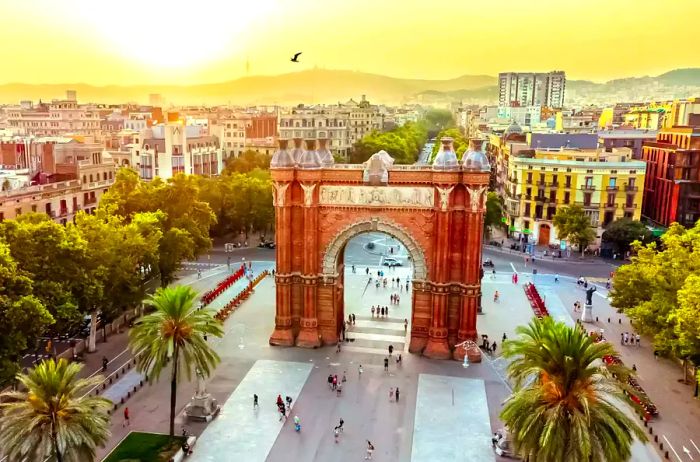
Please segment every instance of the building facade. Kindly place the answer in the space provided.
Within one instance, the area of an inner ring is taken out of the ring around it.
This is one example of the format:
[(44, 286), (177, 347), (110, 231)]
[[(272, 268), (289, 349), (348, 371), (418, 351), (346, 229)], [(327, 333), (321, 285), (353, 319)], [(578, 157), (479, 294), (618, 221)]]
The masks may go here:
[(642, 158), (649, 165), (644, 187), (644, 204), (643, 215), (654, 223), (666, 227), (675, 222), (691, 228), (700, 218), (700, 127), (678, 127), (660, 129), (656, 141), (644, 143)]
[(526, 238), (528, 242), (543, 245), (561, 245), (552, 222), (558, 208), (575, 204), (581, 205), (590, 219), (597, 236), (594, 246), (599, 245), (604, 228), (614, 220), (624, 217), (638, 220), (641, 215), (646, 166), (644, 162), (631, 160), (632, 156), (631, 150), (624, 148), (606, 152), (602, 150), (570, 150), (562, 149), (553, 151), (530, 149), (522, 149), (516, 154), (511, 154), (508, 159), (508, 176), (505, 187), (506, 211), (511, 236), (515, 238)]
[(554, 71), (547, 73), (526, 73), (508, 72), (499, 74), (499, 106), (545, 106), (553, 108), (562, 108), (564, 105), (566, 78), (564, 71)]

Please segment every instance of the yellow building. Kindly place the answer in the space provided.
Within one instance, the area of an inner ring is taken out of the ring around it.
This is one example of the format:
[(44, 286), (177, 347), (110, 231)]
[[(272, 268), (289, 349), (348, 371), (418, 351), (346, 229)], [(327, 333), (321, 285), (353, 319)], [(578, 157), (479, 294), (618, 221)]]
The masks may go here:
[(689, 124), (689, 115), (700, 113), (700, 98), (689, 98), (682, 100), (677, 100), (661, 102), (653, 102), (646, 105), (631, 107), (629, 111), (623, 116), (624, 124), (639, 129), (657, 130), (663, 128), (670, 128), (676, 126), (684, 126)]
[(560, 245), (553, 223), (553, 218), (558, 208), (575, 204), (581, 205), (589, 216), (597, 237), (594, 247), (600, 244), (600, 238), (605, 227), (614, 220), (625, 217), (637, 220), (641, 217), (643, 189), (646, 167), (645, 162), (632, 160), (632, 151), (628, 148), (613, 149), (609, 153), (602, 149), (570, 149), (546, 150), (524, 149), (508, 157), (508, 174), (505, 186), (506, 212), (512, 238), (519, 238), (528, 235), (528, 242), (540, 245)]

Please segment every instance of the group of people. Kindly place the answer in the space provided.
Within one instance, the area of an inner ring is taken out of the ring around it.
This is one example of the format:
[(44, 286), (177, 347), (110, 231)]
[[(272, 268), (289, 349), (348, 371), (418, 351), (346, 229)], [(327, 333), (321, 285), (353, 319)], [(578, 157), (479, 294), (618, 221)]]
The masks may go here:
[(342, 392), (342, 384), (347, 381), (346, 372), (344, 371), (342, 378), (343, 379), (339, 379), (337, 375), (329, 374), (327, 380), (329, 387), (330, 391), (335, 391), (338, 398)]
[[(495, 354), (496, 352), (497, 347), (497, 343), (495, 340), (491, 343), (489, 340), (488, 335), (484, 334), (482, 336), (482, 347), (487, 353), (491, 353)], [(506, 335), (504, 332), (504, 342), (506, 338)]]
[[(286, 396), (284, 401), (279, 393), (276, 402), (277, 407), (280, 414), (280, 421), (287, 418), (287, 414), (291, 411), (292, 399), (290, 396)], [(257, 394), (254, 394), (254, 409), (258, 409), (258, 398)], [(295, 416), (295, 423), (299, 418)]]
[(384, 307), (378, 306), (375, 308), (374, 304), (371, 308), (371, 313), (373, 318), (374, 317), (376, 311), (377, 317), (381, 317), (388, 316), (389, 312), (389, 307), (385, 306)]
[(400, 302), (400, 296), (397, 294), (392, 294), (390, 297), (390, 303), (393, 304), (397, 304), (397, 306)]
[(625, 332), (621, 333), (621, 337), (620, 342), (621, 345), (635, 345), (640, 346), (641, 342), (641, 335), (637, 334)]

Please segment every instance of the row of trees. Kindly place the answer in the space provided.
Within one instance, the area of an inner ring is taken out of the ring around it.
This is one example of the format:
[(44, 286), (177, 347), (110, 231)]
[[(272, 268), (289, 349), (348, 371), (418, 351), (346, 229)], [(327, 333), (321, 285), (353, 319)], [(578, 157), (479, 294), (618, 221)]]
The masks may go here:
[[(88, 394), (105, 379), (99, 375), (86, 379), (77, 378), (83, 365), (62, 360), (56, 361), (52, 359), (43, 362), (27, 373), (17, 375), (23, 390), (6, 392), (0, 398), (0, 445), (3, 454), (13, 460), (94, 461), (97, 447), (106, 443), (111, 434), (109, 428), (112, 403), (104, 398)], [(139, 351), (137, 369), (146, 375), (151, 382), (157, 381), (165, 369), (169, 369), (170, 385), (170, 436), (174, 437), (174, 428), (177, 386), (180, 379), (184, 376), (191, 380), (192, 372), (196, 370), (208, 377), (221, 359), (206, 341), (206, 336), (223, 337), (222, 323), (214, 318), (214, 310), (198, 309), (195, 303), (197, 295), (190, 287), (178, 286), (159, 290), (145, 302), (153, 308), (154, 312), (142, 318), (130, 332), (130, 347), (135, 354)]]
[[(654, 242), (645, 245), (640, 242), (633, 243), (634, 256), (630, 264), (620, 267), (615, 275), (611, 293), (612, 305), (627, 314), (640, 332), (653, 337), (655, 350), (690, 362), (696, 366), (700, 365), (700, 266), (700, 220), (692, 229), (686, 229), (678, 224), (673, 224), (661, 237), (659, 242)], [(697, 382), (694, 394), (698, 394)]]
[(75, 223), (57, 224), (43, 214), (28, 214), (0, 223), (0, 288), (0, 321), (5, 328), (0, 338), (0, 384), (14, 378), (21, 353), (36, 346), (37, 339), (44, 334), (59, 335), (75, 330), (87, 314), (101, 313), (103, 323), (109, 323), (143, 300), (146, 282), (156, 277), (162, 287), (173, 281), (182, 261), (190, 260), (207, 251), (211, 246), (210, 233), (222, 235), (234, 232), (264, 232), (272, 228), (274, 221), (269, 172), (261, 169), (269, 159), (248, 155), (230, 163), (222, 176), (213, 178), (179, 175), (167, 181), (156, 178), (151, 182), (142, 181), (135, 170), (120, 168), (113, 186), (103, 196), (95, 215), (77, 213)]

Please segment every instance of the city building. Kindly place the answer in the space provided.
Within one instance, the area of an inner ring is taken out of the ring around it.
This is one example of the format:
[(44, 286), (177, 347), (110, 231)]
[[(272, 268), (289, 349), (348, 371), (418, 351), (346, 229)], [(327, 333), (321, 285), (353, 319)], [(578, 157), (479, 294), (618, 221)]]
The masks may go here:
[(642, 159), (642, 152), (643, 144), (648, 141), (652, 141), (656, 140), (657, 130), (639, 130), (635, 129), (617, 128), (619, 129), (602, 130), (598, 131), (598, 146), (606, 149), (606, 150), (614, 148), (625, 147), (632, 149), (634, 159)]
[(39, 102), (36, 106), (31, 102), (23, 102), (19, 105), (5, 108), (7, 127), (16, 129), (16, 135), (53, 136), (76, 135), (90, 136), (98, 140), (102, 131), (101, 120), (101, 115), (98, 107), (94, 105), (82, 105), (77, 103), (75, 91), (68, 91), (66, 100), (54, 100), (49, 103)]
[(521, 147), (515, 154), (511, 153), (508, 158), (508, 175), (505, 185), (506, 212), (510, 235), (515, 238), (542, 245), (561, 245), (552, 222), (558, 208), (574, 204), (582, 205), (596, 232), (597, 240), (592, 246), (599, 245), (604, 228), (614, 220), (624, 217), (640, 219), (642, 207), (642, 187), (645, 178), (646, 166), (644, 162), (632, 160), (632, 151), (627, 148), (613, 148), (610, 153), (603, 149), (527, 149)]
[(223, 115), (211, 120), (210, 133), (218, 137), (226, 157), (237, 156), (247, 150), (251, 150), (271, 155), (275, 149), (277, 137), (277, 114), (268, 112), (240, 112)]
[(647, 164), (647, 176), (644, 185), (644, 204), (643, 215), (653, 223), (666, 227), (675, 222), (691, 228), (700, 218), (700, 127), (677, 126), (670, 128), (664, 128), (659, 131), (654, 142), (644, 142), (642, 158)]
[(94, 212), (101, 196), (114, 182), (115, 167), (111, 158), (103, 153), (102, 146), (96, 143), (83, 143), (71, 138), (53, 138), (7, 141), (0, 142), (1, 165), (0, 170), (0, 182), (2, 186), (0, 193), (0, 220), (11, 219), (28, 212), (44, 212), (56, 221), (64, 224), (71, 220), (78, 211)]
[(554, 130), (559, 132), (576, 133), (593, 133), (597, 131), (602, 109), (594, 108), (589, 108), (581, 110), (566, 110), (558, 111), (555, 116), (555, 123)]
[(302, 105), (280, 115), (278, 131), (280, 138), (285, 139), (301, 138), (308, 139), (328, 139), (331, 153), (345, 157), (348, 155), (352, 147), (349, 128), (349, 113), (338, 106), (306, 107)]
[(554, 71), (547, 73), (524, 73), (508, 72), (499, 74), (499, 106), (544, 106), (561, 109), (564, 105), (566, 78), (564, 71)]
[(142, 131), (140, 135), (134, 139), (134, 143), (128, 146), (131, 153), (130, 164), (136, 168), (142, 178), (150, 180), (156, 177), (168, 179), (179, 173), (209, 175), (216, 175), (222, 171), (223, 157), (223, 150), (217, 137), (203, 133), (204, 128), (200, 125), (187, 125), (177, 112), (169, 112), (165, 123), (155, 125)]
[(514, 122), (521, 126), (530, 126), (538, 124), (541, 122), (541, 106), (499, 106), (497, 112), (497, 118), (506, 120), (510, 122)]

